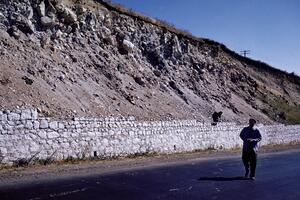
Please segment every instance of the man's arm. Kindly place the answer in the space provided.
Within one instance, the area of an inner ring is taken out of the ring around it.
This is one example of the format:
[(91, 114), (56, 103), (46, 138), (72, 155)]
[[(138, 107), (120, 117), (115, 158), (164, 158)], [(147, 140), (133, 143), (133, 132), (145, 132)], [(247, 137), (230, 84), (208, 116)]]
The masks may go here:
[(258, 129), (256, 130), (257, 136), (256, 141), (259, 142), (262, 140), (262, 137), (259, 130)]
[(240, 138), (244, 141), (248, 140), (247, 139), (246, 134), (246, 130), (244, 127), (240, 134)]
[(251, 141), (260, 142), (262, 138), (261, 134), (260, 134), (259, 130), (256, 130), (256, 138), (250, 139), (247, 140)]

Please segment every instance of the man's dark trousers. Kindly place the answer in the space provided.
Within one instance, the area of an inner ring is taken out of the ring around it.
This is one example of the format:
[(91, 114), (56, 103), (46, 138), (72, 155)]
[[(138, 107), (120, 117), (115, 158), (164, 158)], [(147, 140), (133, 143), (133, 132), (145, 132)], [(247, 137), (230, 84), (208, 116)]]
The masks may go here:
[(250, 177), (255, 177), (256, 166), (257, 162), (257, 153), (253, 150), (251, 151), (243, 151), (242, 155), (242, 159), (245, 167), (246, 173), (245, 175), (248, 176), (249, 174), (249, 169), (250, 171)]

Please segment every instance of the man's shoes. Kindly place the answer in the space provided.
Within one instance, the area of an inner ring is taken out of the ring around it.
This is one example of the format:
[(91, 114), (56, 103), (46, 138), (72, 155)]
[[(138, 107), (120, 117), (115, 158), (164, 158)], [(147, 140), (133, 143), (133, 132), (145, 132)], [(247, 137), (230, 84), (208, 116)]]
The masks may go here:
[(250, 180), (255, 180), (255, 177), (250, 177)]

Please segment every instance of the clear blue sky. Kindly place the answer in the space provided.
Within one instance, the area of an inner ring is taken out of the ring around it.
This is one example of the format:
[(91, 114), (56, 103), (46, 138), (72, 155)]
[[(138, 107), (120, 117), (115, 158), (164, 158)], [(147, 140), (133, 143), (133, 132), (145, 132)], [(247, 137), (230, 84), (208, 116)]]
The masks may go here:
[(277, 68), (290, 72), (294, 72), (300, 75), (300, 0), (114, 0), (112, 1), (145, 15), (164, 20), (172, 24), (181, 29), (187, 30), (196, 36), (208, 38), (223, 43), (229, 48), (237, 52), (244, 49), (251, 50), (250, 58), (263, 61)]

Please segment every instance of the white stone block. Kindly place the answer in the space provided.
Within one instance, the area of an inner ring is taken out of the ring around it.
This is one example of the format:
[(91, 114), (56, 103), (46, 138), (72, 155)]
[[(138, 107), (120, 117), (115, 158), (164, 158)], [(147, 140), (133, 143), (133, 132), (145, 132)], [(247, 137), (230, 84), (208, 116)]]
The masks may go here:
[(58, 130), (58, 122), (56, 121), (51, 122), (49, 124), (49, 128), (53, 130)]
[(0, 147), (0, 156), (1, 154), (4, 155), (8, 153), (8, 152), (6, 148), (2, 147)]
[(2, 112), (0, 112), (0, 121), (7, 121), (7, 114)]
[(68, 149), (70, 145), (68, 144), (70, 143), (61, 143), (61, 147), (65, 149)]
[(47, 140), (47, 142), (45, 142), (49, 145), (52, 145), (53, 143), (53, 141), (51, 140)]
[(21, 115), (21, 120), (25, 120), (30, 119), (32, 118), (31, 114), (31, 110), (27, 109), (26, 110), (22, 110)]
[(75, 127), (77, 129), (79, 129), (83, 126), (80, 124), (76, 124)]
[(30, 152), (34, 152), (34, 153), (39, 151), (40, 150), (40, 146), (35, 143), (32, 143), (29, 148)]
[(60, 135), (56, 132), (49, 132), (48, 134), (47, 132), (47, 137), (50, 139), (58, 138)]
[(33, 128), (35, 129), (39, 129), (40, 125), (39, 121), (33, 121)]
[(76, 133), (72, 133), (71, 136), (73, 138), (75, 138), (79, 135)]
[(141, 140), (139, 138), (135, 138), (132, 142), (134, 144), (139, 144)]
[(13, 121), (21, 120), (20, 119), (20, 114), (16, 113), (9, 113), (8, 116), (8, 120)]
[(37, 134), (40, 138), (45, 139), (47, 138), (47, 133), (43, 131), (39, 131)]
[(31, 117), (33, 120), (37, 120), (38, 118), (38, 113), (36, 109), (32, 109), (31, 112)]
[(11, 126), (14, 126), (18, 124), (14, 122), (16, 121), (8, 121), (7, 124)]
[(11, 131), (13, 130), (13, 126), (7, 125), (9, 124), (7, 124), (3, 126), (4, 130)]
[(63, 123), (58, 123), (58, 128), (60, 129), (64, 129), (64, 127), (65, 127)]
[(105, 138), (102, 140), (102, 145), (104, 146), (108, 146), (109, 144), (109, 140)]
[(32, 129), (33, 128), (33, 124), (32, 121), (27, 121), (25, 125), (26, 128), (28, 129)]
[(58, 160), (62, 160), (64, 157), (62, 153), (57, 152), (55, 156), (56, 159)]
[(19, 153), (20, 152), (24, 154), (28, 152), (28, 146), (22, 145), (18, 145), (17, 149)]
[(45, 129), (49, 128), (49, 125), (47, 120), (46, 119), (42, 119), (40, 122), (40, 127), (41, 129)]

